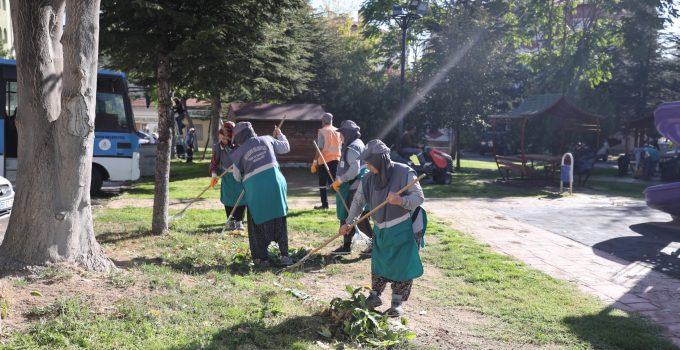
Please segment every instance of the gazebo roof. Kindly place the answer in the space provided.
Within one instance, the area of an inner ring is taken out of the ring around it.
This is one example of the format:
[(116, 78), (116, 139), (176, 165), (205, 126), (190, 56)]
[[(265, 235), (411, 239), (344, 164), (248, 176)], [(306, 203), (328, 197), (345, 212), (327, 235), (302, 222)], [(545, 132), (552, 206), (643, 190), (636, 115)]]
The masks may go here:
[(599, 115), (582, 110), (573, 103), (563, 94), (544, 94), (531, 96), (525, 99), (519, 106), (508, 112), (488, 116), (493, 120), (517, 121), (537, 117), (541, 117), (550, 115), (558, 118), (562, 121), (563, 129), (571, 131), (583, 131), (600, 132), (600, 119), (605, 118)]

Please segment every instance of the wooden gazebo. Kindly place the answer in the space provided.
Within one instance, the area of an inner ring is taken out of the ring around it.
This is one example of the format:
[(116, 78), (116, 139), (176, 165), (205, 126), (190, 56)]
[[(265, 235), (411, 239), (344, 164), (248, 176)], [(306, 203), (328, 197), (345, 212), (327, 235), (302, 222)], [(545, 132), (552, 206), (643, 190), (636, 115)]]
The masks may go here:
[[(510, 171), (517, 171), (520, 175), (530, 177), (536, 173), (528, 164), (539, 162), (545, 164), (548, 169), (556, 169), (561, 159), (560, 155), (527, 154), (525, 148), (526, 127), (529, 119), (553, 117), (559, 121), (560, 152), (565, 152), (565, 136), (566, 132), (579, 133), (596, 133), (599, 145), (599, 135), (601, 131), (601, 125), (600, 121), (603, 117), (580, 109), (563, 94), (545, 94), (541, 95), (535, 95), (527, 98), (517, 107), (506, 113), (491, 115), (487, 118), (491, 121), (495, 133), (497, 123), (501, 122), (512, 123), (517, 123), (521, 125), (520, 147), (519, 154), (515, 156), (500, 156), (495, 150), (496, 142), (494, 142), (494, 152), (498, 168), (504, 178), (508, 177)], [(502, 170), (507, 170), (504, 175)]]

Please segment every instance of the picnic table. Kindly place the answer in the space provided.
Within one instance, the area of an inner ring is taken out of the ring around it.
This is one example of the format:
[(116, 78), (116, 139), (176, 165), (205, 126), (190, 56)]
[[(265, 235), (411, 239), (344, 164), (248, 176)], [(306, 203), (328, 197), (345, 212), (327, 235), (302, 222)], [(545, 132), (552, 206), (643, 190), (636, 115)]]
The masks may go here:
[[(521, 177), (534, 178), (548, 178), (554, 175), (559, 168), (561, 163), (561, 158), (562, 157), (542, 154), (519, 154), (521, 155), (509, 156), (503, 156), (497, 155), (496, 160), (499, 170), (504, 179), (508, 179), (511, 171), (519, 173)], [(535, 168), (539, 165), (543, 165), (545, 167), (541, 170)], [(501, 171), (505, 169), (505, 173)]]

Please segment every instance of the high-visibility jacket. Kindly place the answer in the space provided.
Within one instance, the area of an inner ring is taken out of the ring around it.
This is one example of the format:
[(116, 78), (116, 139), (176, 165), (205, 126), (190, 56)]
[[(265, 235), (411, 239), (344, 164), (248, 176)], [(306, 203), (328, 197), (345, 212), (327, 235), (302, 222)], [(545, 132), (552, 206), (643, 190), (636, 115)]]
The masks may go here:
[[(324, 159), (328, 162), (335, 161), (339, 161), (341, 156), (341, 147), (342, 143), (341, 139), (341, 135), (333, 125), (328, 125), (318, 130), (318, 142)], [(317, 159), (318, 164), (323, 164), (323, 159)]]

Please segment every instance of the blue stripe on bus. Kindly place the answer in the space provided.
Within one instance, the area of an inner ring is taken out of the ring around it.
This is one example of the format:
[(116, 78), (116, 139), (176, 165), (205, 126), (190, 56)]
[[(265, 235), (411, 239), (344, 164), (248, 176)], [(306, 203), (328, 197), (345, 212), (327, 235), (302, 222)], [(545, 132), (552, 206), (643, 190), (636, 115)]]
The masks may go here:
[[(101, 75), (116, 76), (124, 78), (126, 77), (125, 73), (117, 71), (115, 71), (107, 69), (102, 69), (98, 70), (98, 75)], [(0, 65), (15, 66), (16, 66), (16, 61), (11, 59), (8, 59), (0, 58)]]

